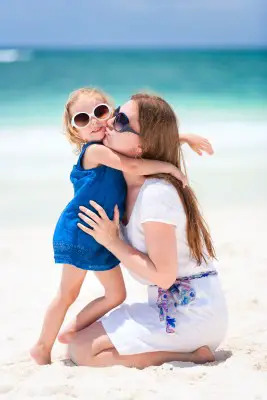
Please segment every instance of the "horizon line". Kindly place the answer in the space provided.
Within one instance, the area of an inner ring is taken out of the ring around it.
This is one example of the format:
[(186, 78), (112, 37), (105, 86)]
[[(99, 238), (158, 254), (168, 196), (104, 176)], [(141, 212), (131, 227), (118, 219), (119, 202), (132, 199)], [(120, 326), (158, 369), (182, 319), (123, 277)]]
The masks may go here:
[(199, 46), (177, 46), (167, 45), (163, 46), (153, 45), (132, 45), (128, 46), (110, 45), (92, 45), (88, 46), (80, 45), (37, 45), (18, 45), (14, 44), (6, 45), (0, 43), (0, 50), (55, 50), (83, 51), (98, 50), (105, 51), (124, 50), (157, 50), (161, 51), (165, 50), (200, 51), (236, 51), (240, 50), (245, 51), (250, 51), (267, 50), (267, 44), (265, 45), (252, 46), (234, 45)]

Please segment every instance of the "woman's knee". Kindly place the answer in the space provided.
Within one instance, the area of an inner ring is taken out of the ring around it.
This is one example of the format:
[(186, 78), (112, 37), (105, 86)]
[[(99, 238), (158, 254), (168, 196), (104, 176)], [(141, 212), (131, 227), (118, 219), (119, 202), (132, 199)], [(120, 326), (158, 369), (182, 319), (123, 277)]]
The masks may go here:
[(91, 353), (89, 348), (86, 349), (86, 353), (85, 351), (83, 342), (81, 342), (77, 336), (73, 338), (73, 339), (68, 345), (68, 354), (70, 358), (75, 364), (80, 365), (86, 365), (86, 358), (88, 361), (88, 357), (90, 357)]
[(73, 362), (79, 365), (94, 365), (94, 355), (101, 351), (104, 348), (109, 347), (109, 343), (105, 339), (106, 337), (104, 329), (101, 322), (96, 322), (91, 325), (76, 333), (76, 334), (68, 345), (68, 353), (70, 357)]
[(93, 357), (93, 346), (95, 339), (96, 334), (95, 329), (95, 323), (76, 333), (72, 340), (68, 345), (68, 353), (70, 358), (75, 364), (83, 366), (91, 366)]

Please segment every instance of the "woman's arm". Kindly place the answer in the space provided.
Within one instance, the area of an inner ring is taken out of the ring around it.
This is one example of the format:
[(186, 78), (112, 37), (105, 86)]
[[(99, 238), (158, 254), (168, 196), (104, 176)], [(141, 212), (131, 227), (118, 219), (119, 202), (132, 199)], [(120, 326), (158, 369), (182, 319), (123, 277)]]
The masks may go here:
[(175, 230), (175, 226), (170, 224), (158, 222), (146, 222), (143, 224), (148, 255), (141, 252), (126, 243), (120, 238), (118, 233), (119, 221), (119, 212), (117, 207), (115, 207), (113, 221), (108, 218), (103, 208), (91, 200), (91, 204), (97, 211), (99, 216), (93, 212), (84, 207), (79, 207), (86, 215), (80, 213), (79, 217), (93, 229), (87, 227), (79, 223), (78, 225), (80, 229), (92, 236), (101, 244), (107, 248), (111, 252), (122, 262), (124, 266), (142, 278), (165, 289), (169, 288), (175, 280), (177, 275), (177, 246)]
[(157, 222), (146, 222), (144, 225), (144, 232), (148, 256), (127, 244), (119, 238), (112, 242), (107, 248), (122, 262), (125, 267), (142, 278), (164, 289), (168, 289), (174, 282), (177, 276), (177, 245), (174, 226), (169, 224)]
[(83, 165), (85, 169), (92, 168), (92, 164), (96, 166), (100, 164), (129, 173), (135, 175), (151, 175), (159, 173), (164, 173), (173, 175), (177, 179), (182, 181), (184, 185), (188, 184), (186, 178), (182, 172), (172, 164), (167, 162), (155, 160), (143, 159), (137, 159), (125, 156), (103, 145), (97, 144), (93, 144), (88, 147), (85, 153), (83, 160)]
[(192, 134), (180, 134), (180, 143), (182, 144), (187, 143), (191, 148), (194, 151), (199, 155), (201, 156), (203, 151), (207, 152), (211, 156), (214, 152), (211, 143), (205, 138), (204, 137)]

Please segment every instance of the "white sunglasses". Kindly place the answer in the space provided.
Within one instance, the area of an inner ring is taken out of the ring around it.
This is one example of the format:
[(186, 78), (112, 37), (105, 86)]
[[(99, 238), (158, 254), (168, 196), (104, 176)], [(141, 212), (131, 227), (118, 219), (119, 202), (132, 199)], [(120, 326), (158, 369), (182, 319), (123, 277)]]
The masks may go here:
[(86, 112), (79, 112), (74, 115), (71, 120), (71, 125), (76, 128), (79, 129), (87, 127), (90, 122), (91, 118), (93, 117), (100, 121), (103, 121), (109, 119), (112, 114), (113, 110), (111, 108), (108, 104), (102, 103), (104, 104), (98, 104), (94, 109), (92, 113), (90, 114)]

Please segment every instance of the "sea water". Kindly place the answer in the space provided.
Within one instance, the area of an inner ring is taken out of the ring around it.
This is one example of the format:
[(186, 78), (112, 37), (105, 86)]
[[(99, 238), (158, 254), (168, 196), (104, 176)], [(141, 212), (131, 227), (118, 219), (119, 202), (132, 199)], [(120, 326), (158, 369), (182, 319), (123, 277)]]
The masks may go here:
[[(70, 92), (80, 87), (94, 86), (102, 89), (112, 96), (116, 105), (124, 103), (134, 92), (147, 91), (161, 95), (173, 106), (179, 121), (180, 132), (188, 132), (203, 135), (212, 141), (215, 152), (214, 156), (199, 157), (184, 147), (190, 181), (204, 207), (223, 207), (227, 202), (235, 205), (251, 203), (260, 206), (265, 203), (267, 191), (266, 184), (267, 160), (267, 51), (230, 50), (204, 51), (174, 50), (57, 50), (1, 49), (0, 54), (0, 174), (1, 193), (0, 208), (1, 221), (4, 225), (11, 222), (51, 223), (72, 196), (72, 189), (69, 180), (69, 172), (75, 159), (70, 146), (62, 134), (62, 116), (64, 105)], [(16, 204), (16, 217), (9, 213)], [(37, 212), (41, 205), (43, 212)]]

